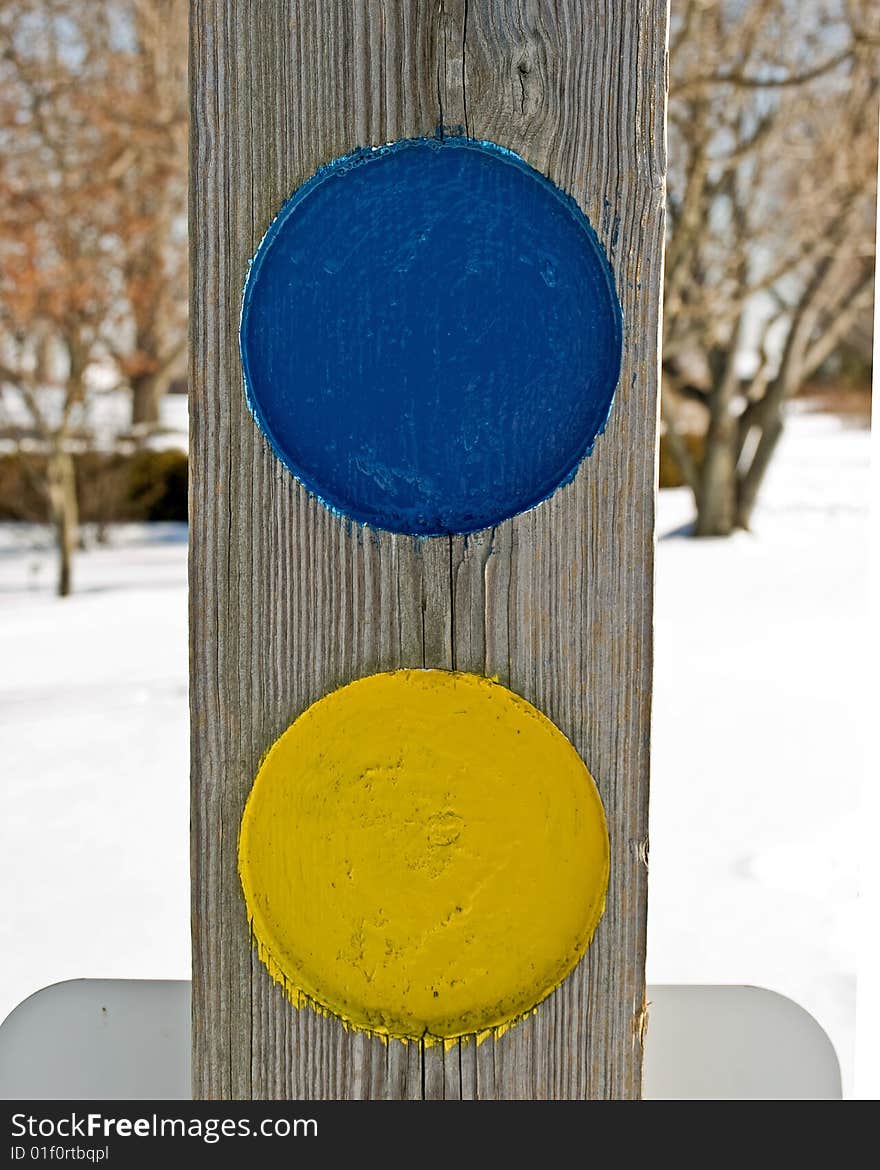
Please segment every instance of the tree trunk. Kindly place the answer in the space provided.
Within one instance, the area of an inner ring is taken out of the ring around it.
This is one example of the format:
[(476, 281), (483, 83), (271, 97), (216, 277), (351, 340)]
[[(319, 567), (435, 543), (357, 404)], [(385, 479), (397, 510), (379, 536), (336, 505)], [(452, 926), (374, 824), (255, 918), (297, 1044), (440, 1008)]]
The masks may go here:
[(164, 388), (164, 380), (153, 373), (131, 376), (132, 414), (131, 419), (133, 428), (149, 429), (158, 426), (160, 419), (160, 406)]
[(738, 491), (736, 509), (736, 526), (745, 529), (749, 528), (753, 511), (759, 491), (783, 431), (783, 424), (781, 412), (778, 408), (763, 426), (750, 466), (742, 478)]
[(50, 454), (48, 466), (48, 481), (50, 506), (59, 557), (59, 569), (57, 591), (59, 597), (69, 596), (72, 591), (72, 568), (73, 554), (76, 547), (79, 519), (73, 456), (67, 450), (59, 449)]
[(699, 536), (729, 536), (736, 525), (736, 503), (737, 499), (735, 431), (732, 427), (707, 437), (705, 453), (701, 471), (699, 490), (695, 498), (697, 513), (694, 535)]

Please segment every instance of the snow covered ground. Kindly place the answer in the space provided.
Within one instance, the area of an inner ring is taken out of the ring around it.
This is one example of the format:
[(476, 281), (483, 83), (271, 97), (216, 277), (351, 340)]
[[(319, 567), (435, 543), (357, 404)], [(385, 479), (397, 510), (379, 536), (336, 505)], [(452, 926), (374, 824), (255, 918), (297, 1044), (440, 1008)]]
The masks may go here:
[(652, 761), (648, 979), (657, 983), (743, 983), (771, 988), (799, 1002), (825, 1027), (837, 1051), (847, 1089), (852, 1075), (858, 932), (859, 790), (865, 778), (867, 700), (876, 684), (866, 655), (869, 434), (821, 416), (801, 415), (791, 419), (752, 532), (725, 540), (693, 541), (674, 534), (691, 517), (687, 491), (661, 492), (658, 529), (655, 687)]
[[(661, 492), (658, 529), (655, 689), (648, 972), (652, 983), (753, 983), (785, 993), (813, 1013), (833, 1039), (848, 1083), (852, 1068), (857, 922), (858, 788), (864, 776), (866, 691), (874, 685), (861, 654), (866, 626), (866, 535), (870, 437), (826, 417), (801, 413), (792, 418), (750, 536), (696, 543), (676, 534), (691, 515), (686, 491)], [(42, 532), (0, 525), (0, 742), (4, 814), (0, 831), (0, 950), (0, 1019), (34, 989), (75, 977), (187, 978), (189, 970), (185, 528), (171, 526), (117, 528), (110, 544), (77, 557), (75, 597), (59, 603), (52, 595), (53, 563)]]

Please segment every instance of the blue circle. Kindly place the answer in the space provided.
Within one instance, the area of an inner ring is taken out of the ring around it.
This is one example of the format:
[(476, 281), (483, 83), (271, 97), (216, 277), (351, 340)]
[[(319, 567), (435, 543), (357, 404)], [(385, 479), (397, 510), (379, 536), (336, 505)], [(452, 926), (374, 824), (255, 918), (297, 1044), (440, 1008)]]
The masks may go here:
[(478, 531), (532, 507), (571, 479), (607, 420), (620, 369), (622, 338), (621, 316), (610, 267), (588, 221), (575, 202), (515, 154), (491, 143), (451, 138), (404, 140), (382, 148), (360, 150), (324, 166), (287, 201), (269, 229), (250, 268), (242, 305), (241, 348), (248, 404), (275, 452), (294, 475), (328, 507), (358, 522), (395, 532), (427, 536)]

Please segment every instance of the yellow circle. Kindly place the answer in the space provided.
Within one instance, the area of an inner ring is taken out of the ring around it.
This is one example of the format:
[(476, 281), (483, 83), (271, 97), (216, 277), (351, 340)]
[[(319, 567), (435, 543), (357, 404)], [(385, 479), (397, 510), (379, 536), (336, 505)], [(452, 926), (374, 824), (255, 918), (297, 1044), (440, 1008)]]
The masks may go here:
[(476, 675), (436, 670), (401, 670), (360, 678), (313, 704), (276, 741), (261, 765), (244, 811), (239, 844), (239, 872), (259, 955), (296, 1004), (310, 1003), (360, 1029), (398, 1038), (447, 1038), (505, 1027), (530, 1011), (569, 973), (583, 954), (604, 909), (609, 867), (608, 833), (600, 797), (587, 768), (563, 734), (536, 708), (496, 682)]

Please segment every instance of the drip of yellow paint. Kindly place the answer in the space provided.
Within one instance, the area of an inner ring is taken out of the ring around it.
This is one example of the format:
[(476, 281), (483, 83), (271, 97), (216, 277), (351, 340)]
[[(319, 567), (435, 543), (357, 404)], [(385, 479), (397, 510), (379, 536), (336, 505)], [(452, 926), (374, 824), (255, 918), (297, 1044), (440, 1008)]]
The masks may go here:
[(476, 675), (435, 670), (403, 670), (368, 676), (331, 693), (308, 708), (274, 744), (263, 760), (245, 808), (239, 843), (239, 871), (258, 956), (294, 1004), (333, 1014), (352, 1027), (386, 1037), (430, 1041), (499, 1034), (529, 1014), (569, 973), (583, 954), (604, 910), (609, 868), (609, 842), (602, 804), (592, 777), (568, 740), (540, 711), (496, 682)]

